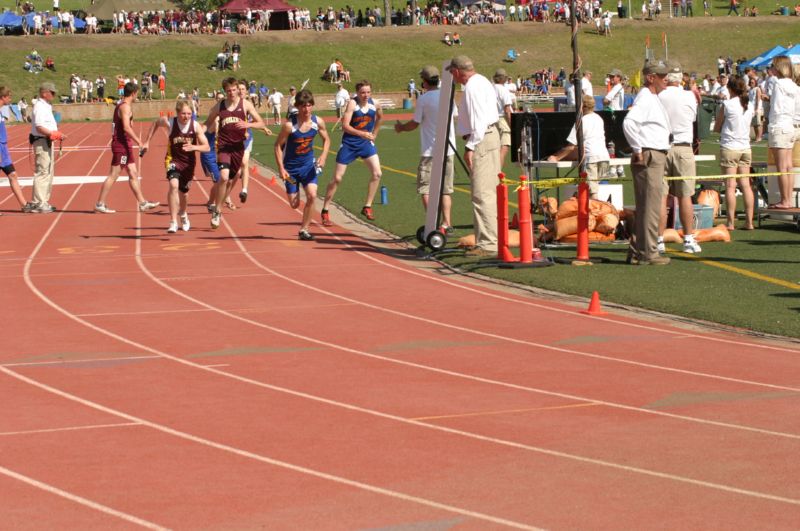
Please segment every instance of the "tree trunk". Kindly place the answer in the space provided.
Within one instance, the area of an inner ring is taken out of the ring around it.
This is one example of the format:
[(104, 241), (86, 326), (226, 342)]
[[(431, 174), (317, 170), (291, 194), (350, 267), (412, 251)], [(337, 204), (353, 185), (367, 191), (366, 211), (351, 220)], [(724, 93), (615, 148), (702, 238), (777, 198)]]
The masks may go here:
[(384, 26), (391, 26), (391, 11), (390, 4), (389, 0), (384, 0), (384, 7), (383, 12), (384, 22)]

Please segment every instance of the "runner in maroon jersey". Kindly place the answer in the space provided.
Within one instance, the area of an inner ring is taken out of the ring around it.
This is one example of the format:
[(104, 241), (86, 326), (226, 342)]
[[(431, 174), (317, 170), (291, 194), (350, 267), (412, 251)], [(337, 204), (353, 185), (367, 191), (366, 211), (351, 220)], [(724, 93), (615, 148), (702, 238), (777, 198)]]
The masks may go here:
[(169, 188), (167, 199), (170, 213), (170, 223), (167, 233), (177, 233), (179, 217), (182, 231), (189, 231), (190, 225), (187, 209), (187, 196), (194, 174), (196, 162), (195, 152), (209, 152), (210, 148), (200, 124), (192, 118), (192, 108), (189, 101), (182, 99), (176, 103), (176, 117), (171, 119), (162, 117), (155, 121), (149, 132), (145, 145), (149, 145), (150, 140), (158, 128), (163, 127), (168, 130), (168, 142), (165, 163)]
[(123, 87), (123, 96), (120, 103), (116, 107), (114, 111), (111, 148), (112, 152), (112, 159), (110, 172), (102, 186), (95, 208), (95, 212), (106, 213), (112, 213), (116, 211), (107, 207), (106, 200), (111, 188), (116, 181), (122, 168), (126, 168), (129, 178), (129, 185), (138, 203), (138, 207), (141, 212), (147, 211), (157, 207), (160, 203), (147, 201), (142, 193), (139, 181), (139, 174), (135, 160), (133, 143), (140, 145), (140, 157), (147, 149), (147, 145), (142, 143), (134, 131), (132, 126), (133, 120), (131, 106), (138, 92), (138, 86), (130, 81)]
[(247, 130), (251, 128), (260, 129), (264, 128), (264, 123), (251, 102), (240, 98), (236, 79), (231, 77), (223, 80), (222, 86), (226, 96), (225, 100), (212, 107), (205, 125), (210, 132), (216, 132), (216, 143), (217, 161), (220, 171), (220, 182), (226, 186), (219, 185), (211, 220), (211, 226), (214, 230), (219, 227), (221, 216), (221, 208), (225, 201), (228, 181), (235, 178), (241, 166), (245, 148), (245, 141)]

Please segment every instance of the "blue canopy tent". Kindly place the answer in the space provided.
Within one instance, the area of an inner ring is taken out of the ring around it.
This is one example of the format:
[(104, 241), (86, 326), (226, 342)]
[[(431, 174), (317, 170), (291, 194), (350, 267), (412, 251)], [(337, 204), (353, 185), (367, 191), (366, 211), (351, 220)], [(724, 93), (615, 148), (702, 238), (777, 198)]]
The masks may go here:
[(783, 54), (787, 49), (784, 47), (779, 45), (763, 53), (741, 66), (750, 67), (758, 69), (765, 68), (769, 65), (773, 57)]
[(790, 57), (792, 64), (800, 64), (800, 44), (797, 44), (785, 51), (782, 55), (786, 55)]
[(17, 15), (10, 11), (6, 11), (0, 14), (0, 26), (7, 28), (14, 28), (21, 27), (22, 23), (22, 17)]

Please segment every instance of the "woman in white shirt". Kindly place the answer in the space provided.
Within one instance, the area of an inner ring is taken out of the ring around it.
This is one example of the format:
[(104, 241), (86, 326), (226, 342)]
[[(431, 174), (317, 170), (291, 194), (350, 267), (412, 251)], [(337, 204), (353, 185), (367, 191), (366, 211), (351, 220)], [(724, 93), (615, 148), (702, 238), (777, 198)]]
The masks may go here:
[(800, 96), (798, 88), (792, 78), (792, 65), (789, 56), (777, 56), (773, 60), (772, 68), (777, 78), (770, 95), (770, 104), (768, 122), (768, 145), (775, 161), (777, 171), (781, 173), (778, 179), (780, 195), (780, 201), (769, 208), (786, 209), (794, 207), (791, 201), (793, 175), (789, 173), (792, 169), (792, 154), (796, 133), (799, 129), (795, 127), (794, 118), (796, 101)]
[[(737, 76), (731, 80), (728, 87), (731, 94), (730, 98), (723, 101), (716, 119), (715, 130), (720, 133), (720, 164), (724, 175), (749, 174), (751, 163), (750, 128), (753, 117), (753, 103), (749, 101), (748, 87), (743, 78)], [(753, 230), (754, 196), (749, 176), (736, 179), (730, 178), (726, 180), (725, 200), (726, 204), (727, 226), (728, 230), (734, 230), (736, 202), (736, 189), (737, 183), (743, 194), (745, 213), (745, 230)]]
[(762, 140), (763, 130), (763, 104), (762, 97), (763, 93), (755, 78), (749, 78), (749, 101), (753, 108), (753, 118), (752, 125), (755, 135), (754, 141), (758, 142)]

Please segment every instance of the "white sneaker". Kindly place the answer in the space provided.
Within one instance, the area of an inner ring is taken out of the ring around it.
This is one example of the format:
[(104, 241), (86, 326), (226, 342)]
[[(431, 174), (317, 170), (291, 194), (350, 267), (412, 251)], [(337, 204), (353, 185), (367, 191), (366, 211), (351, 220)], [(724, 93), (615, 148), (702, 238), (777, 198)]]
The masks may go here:
[(139, 211), (141, 212), (145, 212), (153, 209), (159, 206), (161, 202), (153, 202), (145, 201), (140, 203), (139, 204)]
[(666, 249), (665, 244), (663, 241), (657, 243), (657, 250), (659, 254), (664, 254), (666, 253)]
[(176, 233), (178, 229), (178, 226), (176, 222), (175, 221), (171, 221), (169, 226), (167, 230), (167, 233)]
[(115, 210), (108, 208), (106, 204), (102, 203), (96, 203), (95, 208), (94, 206), (94, 211), (99, 213), (112, 214), (116, 212)]
[(692, 254), (701, 252), (701, 248), (697, 242), (693, 239), (684, 241), (683, 252)]
[(216, 229), (219, 227), (221, 220), (221, 213), (215, 209), (216, 210), (212, 213), (211, 218), (210, 224), (212, 229)]
[(181, 223), (181, 229), (186, 232), (190, 230), (191, 226), (189, 219), (188, 214), (185, 214), (180, 217)]

